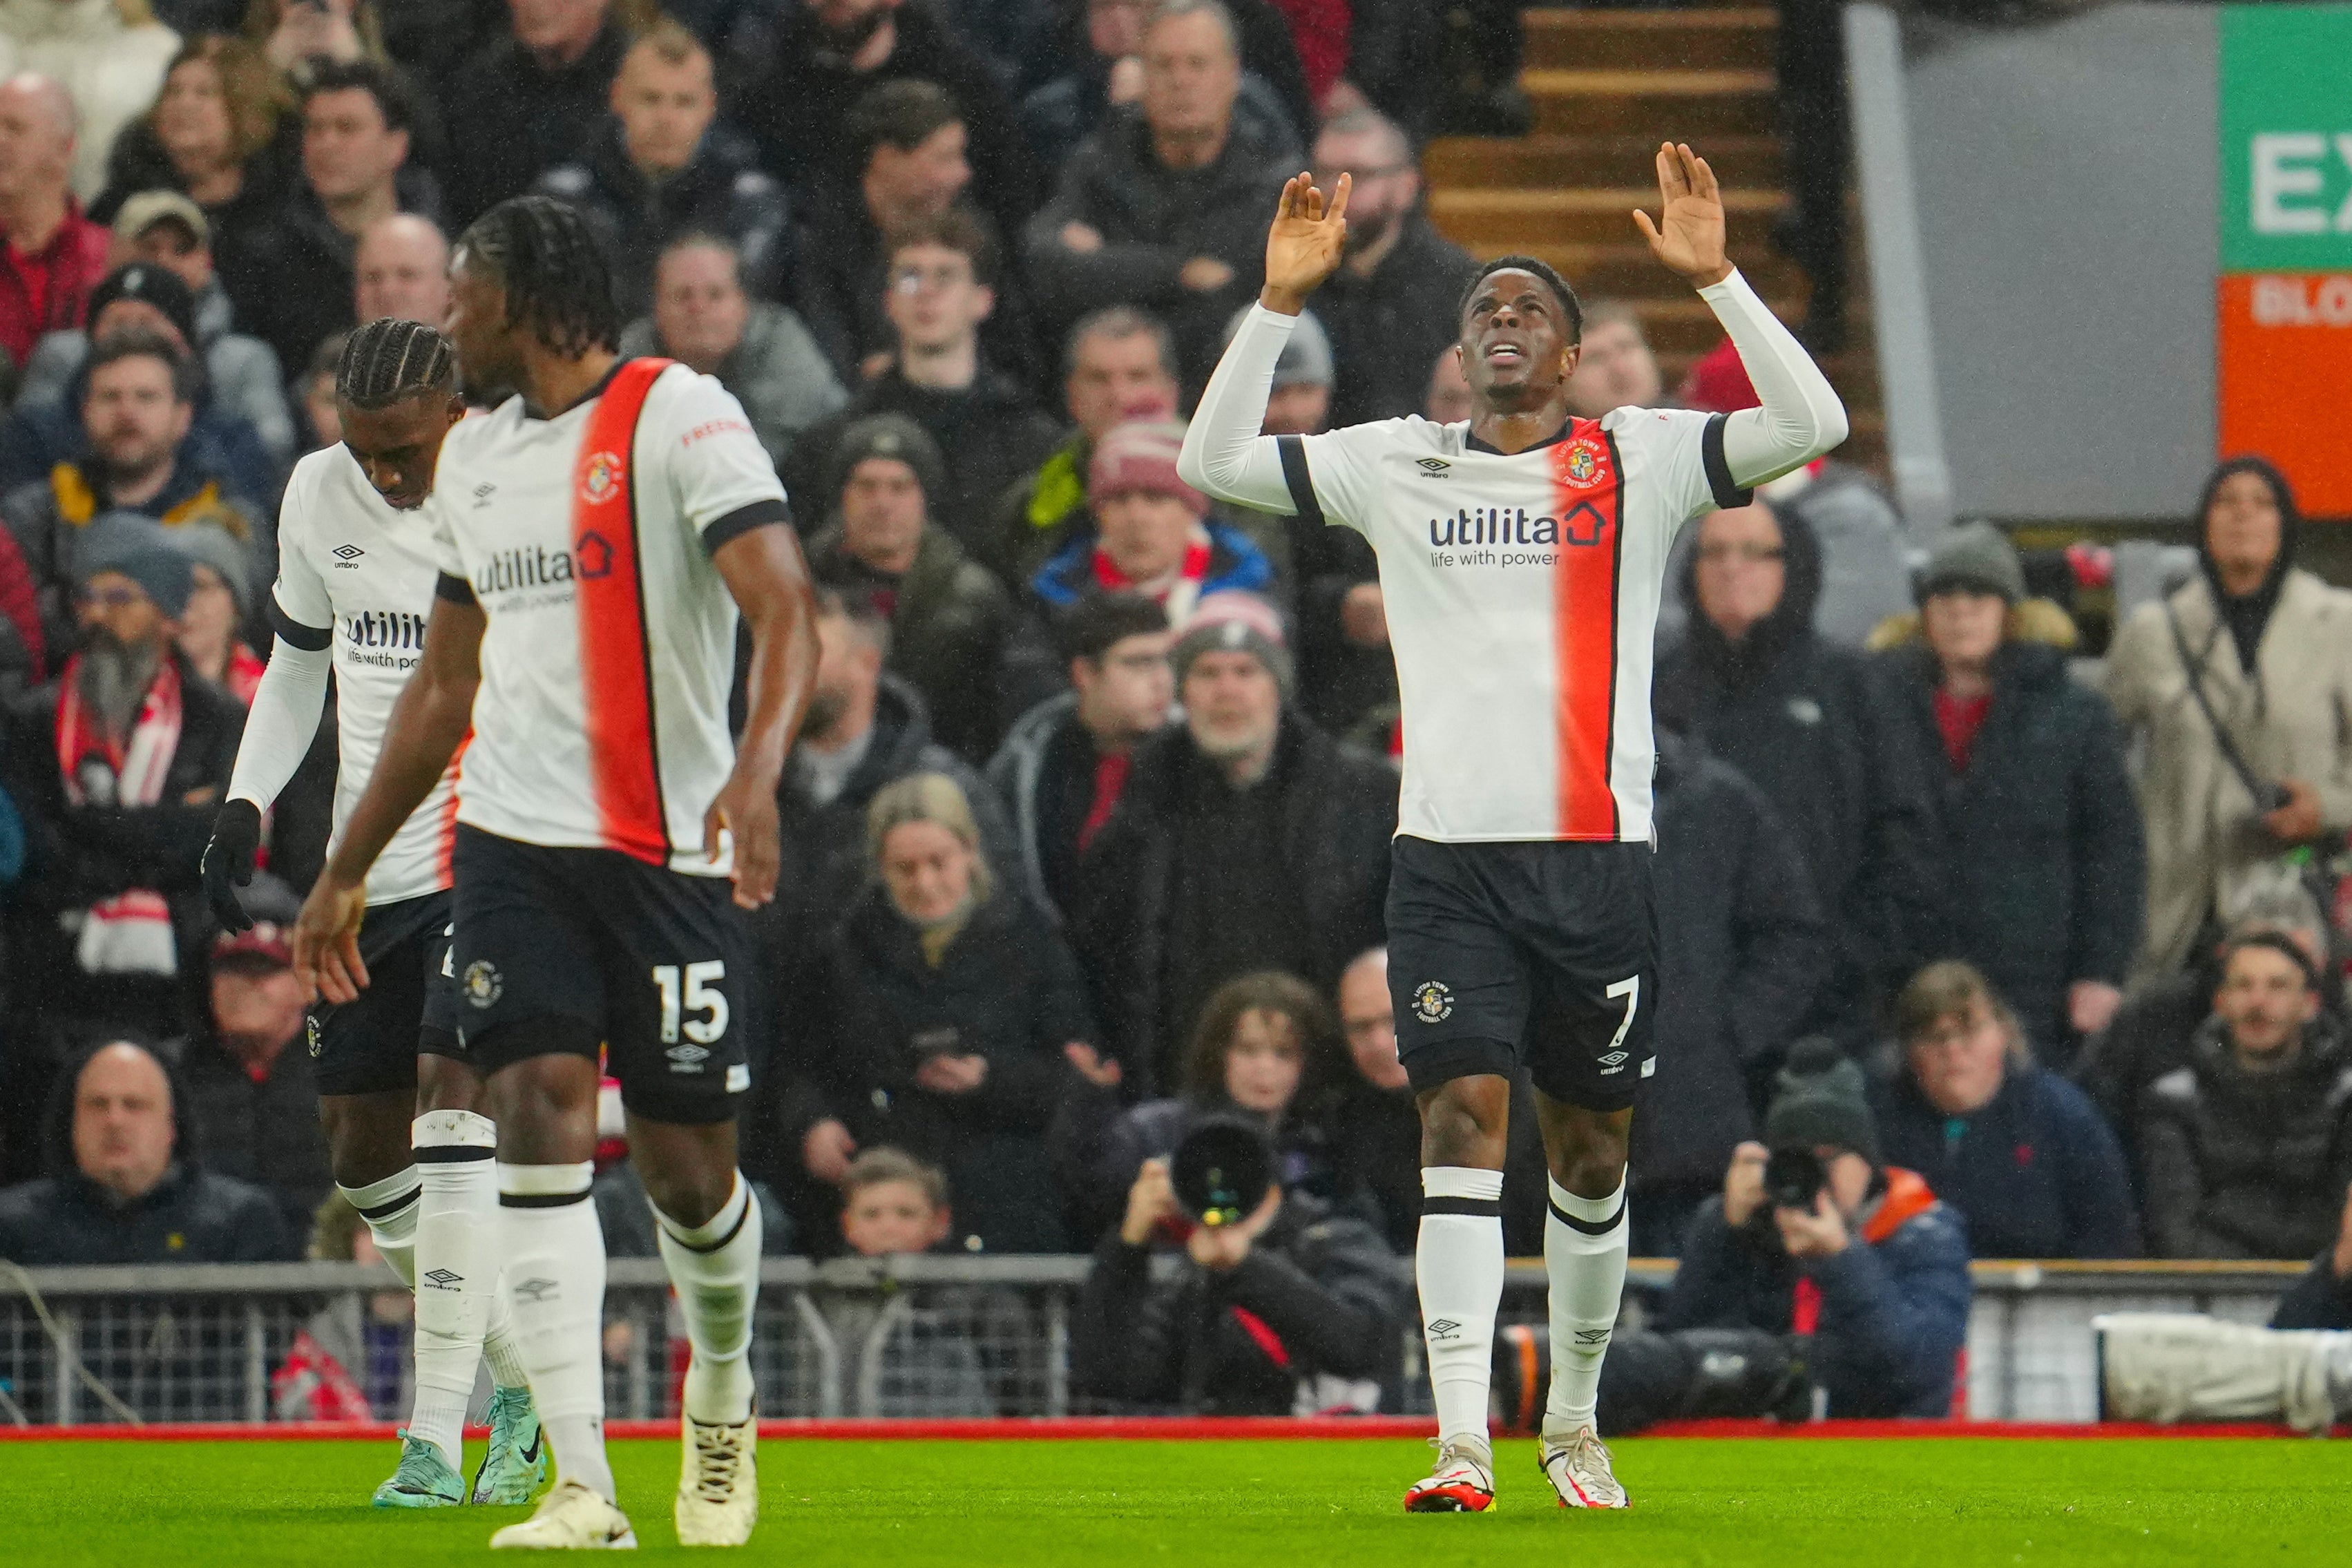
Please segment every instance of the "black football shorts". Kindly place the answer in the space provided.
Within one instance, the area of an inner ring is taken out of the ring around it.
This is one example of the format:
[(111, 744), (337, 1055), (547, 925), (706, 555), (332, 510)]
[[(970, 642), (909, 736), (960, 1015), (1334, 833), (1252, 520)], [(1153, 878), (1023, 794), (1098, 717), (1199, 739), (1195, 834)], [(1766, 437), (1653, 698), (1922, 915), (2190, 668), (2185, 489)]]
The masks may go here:
[(1417, 1091), (1475, 1073), (1509, 1076), (1522, 1064), (1544, 1095), (1595, 1111), (1614, 1111), (1633, 1105), (1637, 1081), (1652, 1073), (1659, 948), (1650, 844), (1615, 842), (1441, 843), (1403, 835), (1394, 840), (1387, 908), (1389, 969), (1401, 1058)]
[(449, 963), (452, 900), (446, 891), (368, 908), (358, 942), (372, 983), (350, 1004), (314, 1004), (308, 1017), (308, 1042), (321, 1095), (349, 1095), (402, 1090), (414, 1093), (417, 1084), (416, 1057), (421, 1053), (462, 1058), (456, 977)]
[(630, 1111), (660, 1122), (703, 1124), (732, 1120), (751, 1084), (743, 1031), (749, 1018), (750, 946), (743, 911), (735, 907), (730, 879), (684, 874), (604, 848), (541, 847), (502, 837), (460, 824), (455, 844), (457, 934), (454, 963), (467, 1058), (486, 1074), (548, 1047), (551, 1032), (508, 1026), (551, 1016), (578, 1020), (586, 1029), (562, 1032), (586, 1053), (601, 1044)]

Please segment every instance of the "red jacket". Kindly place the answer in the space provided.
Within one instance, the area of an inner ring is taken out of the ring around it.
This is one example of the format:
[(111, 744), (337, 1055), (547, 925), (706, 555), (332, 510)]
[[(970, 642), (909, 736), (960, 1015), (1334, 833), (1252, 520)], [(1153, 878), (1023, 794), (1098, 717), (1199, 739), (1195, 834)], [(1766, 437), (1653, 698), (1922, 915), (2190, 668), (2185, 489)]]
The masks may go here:
[(64, 219), (43, 248), (28, 257), (9, 242), (0, 241), (0, 346), (21, 369), (38, 338), (47, 331), (83, 327), (89, 295), (104, 276), (110, 240), (110, 230), (85, 218), (78, 202), (68, 196)]

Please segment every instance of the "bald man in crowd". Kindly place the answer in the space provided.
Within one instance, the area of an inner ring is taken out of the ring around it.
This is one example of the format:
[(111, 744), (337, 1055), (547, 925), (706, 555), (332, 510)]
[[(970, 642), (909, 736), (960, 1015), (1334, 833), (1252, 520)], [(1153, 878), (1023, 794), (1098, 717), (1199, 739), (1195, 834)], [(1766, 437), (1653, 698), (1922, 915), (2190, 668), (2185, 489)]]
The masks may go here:
[(385, 318), (411, 320), (438, 327), (446, 316), (450, 300), (447, 274), (450, 247), (441, 229), (429, 217), (401, 212), (380, 218), (362, 233), (354, 254), (354, 300), (357, 321), (362, 323)]
[(89, 293), (106, 273), (110, 231), (88, 220), (68, 186), (77, 144), (77, 116), (71, 99), (57, 82), (35, 73), (21, 73), (0, 82), (0, 348), (13, 369), (24, 366), (36, 342), (46, 332), (79, 328), (84, 324)]

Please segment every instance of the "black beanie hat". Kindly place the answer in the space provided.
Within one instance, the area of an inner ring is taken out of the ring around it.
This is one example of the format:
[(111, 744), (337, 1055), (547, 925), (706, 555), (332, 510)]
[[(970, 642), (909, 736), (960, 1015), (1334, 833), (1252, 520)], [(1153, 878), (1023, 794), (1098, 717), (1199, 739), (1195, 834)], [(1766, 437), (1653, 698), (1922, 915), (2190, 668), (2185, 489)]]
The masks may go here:
[(1766, 1142), (1772, 1148), (1830, 1146), (1859, 1153), (1875, 1168), (1881, 1164), (1877, 1130), (1867, 1099), (1863, 1070), (1826, 1037), (1811, 1037), (1795, 1042), (1776, 1080), (1777, 1091), (1766, 1115)]

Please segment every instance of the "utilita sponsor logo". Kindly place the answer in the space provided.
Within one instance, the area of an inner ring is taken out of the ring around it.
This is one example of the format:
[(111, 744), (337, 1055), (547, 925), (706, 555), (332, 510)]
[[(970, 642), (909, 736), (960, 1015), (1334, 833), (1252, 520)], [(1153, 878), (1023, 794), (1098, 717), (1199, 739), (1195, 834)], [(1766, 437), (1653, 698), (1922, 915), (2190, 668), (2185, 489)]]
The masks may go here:
[(426, 617), (407, 612), (360, 612), (343, 616), (342, 627), (345, 643), (354, 647), (421, 651), (424, 647)]
[(551, 550), (540, 546), (509, 550), (492, 555), (477, 572), (470, 586), (478, 596), (581, 581), (596, 581), (612, 572), (614, 547), (599, 534), (592, 532), (583, 535), (572, 551)]
[(1591, 546), (1599, 544), (1604, 522), (1598, 510), (1581, 503), (1562, 518), (1548, 514), (1531, 517), (1525, 509), (1462, 509), (1452, 519), (1432, 519), (1428, 524), (1430, 546), (1434, 549), (1483, 545), (1507, 546)]

